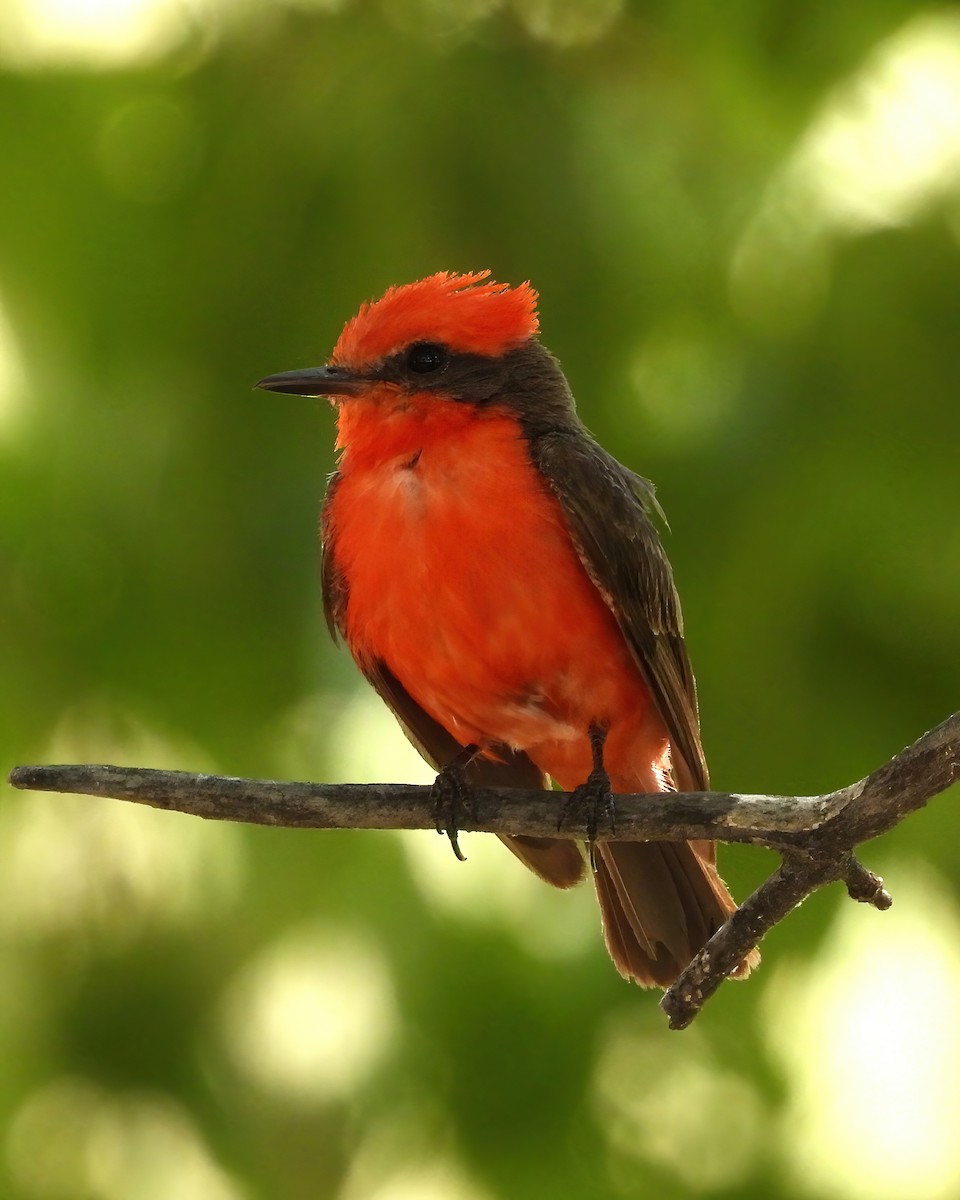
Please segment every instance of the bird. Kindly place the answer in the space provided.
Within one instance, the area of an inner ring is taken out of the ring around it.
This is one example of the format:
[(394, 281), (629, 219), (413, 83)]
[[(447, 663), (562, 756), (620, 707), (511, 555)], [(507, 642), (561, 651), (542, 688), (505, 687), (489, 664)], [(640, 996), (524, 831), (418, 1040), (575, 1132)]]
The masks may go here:
[[(321, 515), (323, 605), (327, 622), (433, 770), (449, 821), (455, 820), (455, 799), (471, 786), (560, 789), (589, 804), (593, 830), (618, 794), (709, 790), (695, 682), (685, 645), (679, 597), (656, 527), (661, 513), (652, 485), (605, 451), (583, 425), (561, 365), (539, 340), (538, 294), (528, 281), (512, 287), (492, 280), (490, 272), (442, 272), (389, 288), (347, 322), (326, 365), (267, 376), (256, 386), (271, 392), (328, 398), (337, 409), (337, 468), (329, 480)], [(546, 883), (568, 889), (592, 873), (607, 950), (620, 974), (644, 987), (668, 987), (737, 907), (716, 867), (716, 842), (590, 841), (589, 856), (558, 828), (558, 837), (499, 836), (513, 854)], [(732, 972), (742, 978), (759, 961), (755, 952)]]

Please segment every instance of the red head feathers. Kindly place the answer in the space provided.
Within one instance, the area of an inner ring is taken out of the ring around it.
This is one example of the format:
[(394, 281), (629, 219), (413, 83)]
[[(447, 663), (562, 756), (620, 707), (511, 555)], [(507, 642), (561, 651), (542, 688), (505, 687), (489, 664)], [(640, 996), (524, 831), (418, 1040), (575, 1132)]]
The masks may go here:
[(347, 323), (333, 351), (332, 362), (338, 365), (356, 367), (380, 361), (405, 346), (418, 341), (439, 342), (453, 350), (494, 356), (500, 355), (538, 333), (537, 294), (528, 282), (514, 288), (488, 280), (490, 271), (457, 275), (442, 271), (412, 284), (390, 287), (380, 300), (364, 304), (357, 315)]

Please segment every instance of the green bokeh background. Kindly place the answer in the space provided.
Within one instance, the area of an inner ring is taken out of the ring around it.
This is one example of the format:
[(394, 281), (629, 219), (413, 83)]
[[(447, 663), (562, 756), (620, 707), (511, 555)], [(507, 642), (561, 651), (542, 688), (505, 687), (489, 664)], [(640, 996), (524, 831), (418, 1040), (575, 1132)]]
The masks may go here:
[[(263, 0), (182, 9), (166, 39), (105, 62), (110, 17), (84, 53), (25, 51), (28, 4), (0, 18), (0, 752), (3, 765), (74, 757), (277, 777), (373, 778), (376, 763), (405, 762), (401, 736), (377, 721), (347, 656), (327, 642), (319, 598), (315, 518), (333, 457), (333, 417), (323, 404), (253, 392), (264, 373), (323, 362), (345, 318), (387, 286), (442, 269), (481, 269), (540, 289), (543, 340), (562, 359), (585, 421), (607, 447), (659, 486), (700, 689), (705, 743), (717, 787), (798, 794), (830, 789), (860, 776), (956, 708), (960, 675), (960, 167), (960, 91), (912, 110), (883, 55), (917, 53), (921, 78), (960, 45), (959, 10), (886, 0), (866, 5), (518, 0), (516, 4), (417, 0), (288, 7)], [(443, 906), (417, 881), (444, 845), (395, 836), (214, 829), (176, 816), (5, 792), (0, 806), (0, 1194), (14, 1199), (486, 1198), (807, 1194), (793, 1143), (799, 1086), (774, 1041), (790, 980), (815, 978), (841, 911), (836, 891), (814, 898), (766, 941), (764, 970), (747, 985), (726, 988), (688, 1035), (667, 1034), (654, 996), (630, 989), (609, 966), (596, 930), (570, 953), (535, 953), (505, 917)], [(303, 1052), (299, 1084), (280, 1068), (243, 1066), (265, 1027), (249, 1005), (273, 953), (310, 964), (311, 945), (332, 970), (356, 957), (355, 995), (374, 999), (345, 1081), (327, 1083), (309, 1004), (270, 1010)], [(947, 797), (866, 852), (897, 898), (898, 870), (921, 871), (941, 905), (920, 918), (955, 932), (959, 855), (956, 816)], [(723, 859), (733, 890), (742, 896), (772, 865), (765, 851), (737, 848)], [(557, 929), (595, 919), (586, 904), (543, 891), (535, 916)], [(902, 145), (852, 89), (865, 77), (900, 103)], [(804, 148), (837, 110), (850, 115), (846, 142), (818, 164)], [(946, 147), (925, 176), (910, 155), (939, 129)], [(882, 948), (884, 917), (866, 910), (845, 914)], [(484, 878), (495, 892), (520, 868), (505, 853)], [(923, 969), (890, 954), (893, 975)]]

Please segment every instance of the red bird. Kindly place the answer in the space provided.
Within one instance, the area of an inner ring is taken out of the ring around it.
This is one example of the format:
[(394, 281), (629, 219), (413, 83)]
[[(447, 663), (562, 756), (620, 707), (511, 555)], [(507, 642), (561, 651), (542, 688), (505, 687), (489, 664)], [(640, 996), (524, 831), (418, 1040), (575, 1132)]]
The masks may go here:
[[(329, 398), (337, 405), (339, 465), (329, 484), (322, 515), (324, 606), (332, 634), (342, 635), (360, 669), (393, 711), (411, 742), (448, 784), (461, 777), (492, 786), (545, 787), (629, 793), (708, 789), (694, 681), (682, 637), (682, 618), (671, 570), (650, 516), (658, 510), (652, 486), (608, 455), (584, 429), (560, 365), (539, 342), (535, 291), (526, 283), (512, 289), (481, 274), (439, 274), (390, 290), (347, 322), (327, 366), (267, 377), (258, 386), (274, 391)], [(668, 986), (736, 906), (715, 869), (715, 843), (612, 842), (596, 844), (594, 875), (607, 947), (620, 973), (644, 986)], [(508, 848), (545, 881), (564, 889), (585, 875), (584, 856), (574, 840), (503, 836)], [(737, 969), (746, 975), (756, 956)]]

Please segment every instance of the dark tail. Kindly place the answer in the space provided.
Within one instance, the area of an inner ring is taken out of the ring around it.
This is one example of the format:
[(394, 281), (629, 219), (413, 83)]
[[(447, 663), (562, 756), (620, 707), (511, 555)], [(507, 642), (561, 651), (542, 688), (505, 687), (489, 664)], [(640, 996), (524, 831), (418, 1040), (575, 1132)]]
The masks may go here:
[[(645, 987), (668, 987), (736, 907), (716, 868), (689, 843), (631, 842), (606, 842), (597, 844), (595, 881), (608, 951), (621, 974)], [(760, 961), (756, 950), (732, 974), (743, 979)]]

